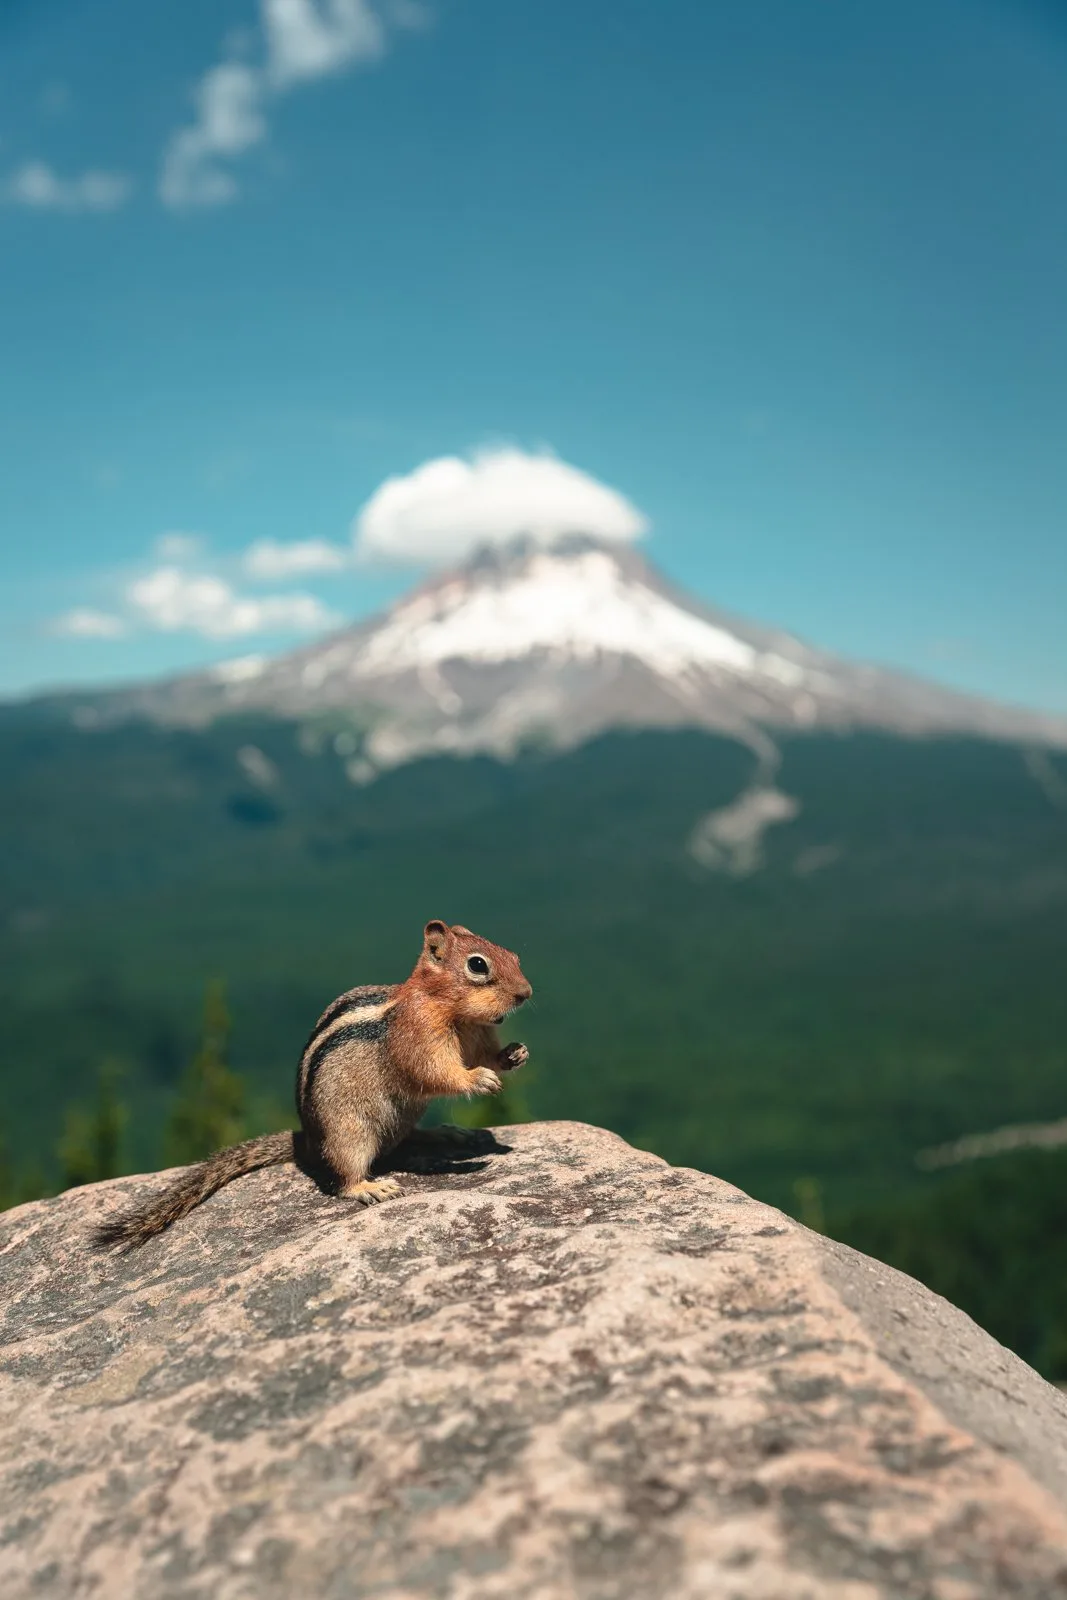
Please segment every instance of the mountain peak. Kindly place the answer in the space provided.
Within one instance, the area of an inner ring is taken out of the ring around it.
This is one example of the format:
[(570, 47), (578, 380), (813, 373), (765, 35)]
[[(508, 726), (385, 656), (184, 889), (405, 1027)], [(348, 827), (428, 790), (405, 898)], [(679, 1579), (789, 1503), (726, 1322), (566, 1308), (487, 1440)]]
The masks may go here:
[(94, 718), (141, 713), (165, 722), (199, 722), (242, 709), (300, 718), (327, 710), (351, 713), (368, 731), (358, 767), (363, 776), (422, 754), (487, 752), (509, 758), (530, 738), (562, 749), (617, 726), (693, 726), (736, 736), (765, 757), (773, 755), (776, 730), (873, 728), (912, 735), (969, 734), (1040, 744), (1067, 745), (1067, 724), (1051, 717), (1005, 708), (878, 668), (843, 661), (782, 634), (724, 615), (673, 588), (633, 548), (575, 533), (548, 543), (530, 536), (476, 551), (465, 563), (420, 585), (381, 615), (275, 659), (245, 657), (200, 674), (96, 699), (87, 714)]
[(493, 665), (544, 655), (577, 663), (615, 658), (637, 661), (665, 681), (678, 685), (696, 672), (770, 676), (785, 685), (801, 686), (807, 672), (799, 661), (778, 653), (759, 651), (743, 639), (664, 595), (644, 569), (620, 558), (618, 551), (587, 539), (547, 548), (534, 546), (504, 552), (503, 559), (491, 562), (483, 557), (402, 601), (362, 645), (357, 657), (360, 673), (370, 676), (420, 669), (442, 670), (450, 661)]

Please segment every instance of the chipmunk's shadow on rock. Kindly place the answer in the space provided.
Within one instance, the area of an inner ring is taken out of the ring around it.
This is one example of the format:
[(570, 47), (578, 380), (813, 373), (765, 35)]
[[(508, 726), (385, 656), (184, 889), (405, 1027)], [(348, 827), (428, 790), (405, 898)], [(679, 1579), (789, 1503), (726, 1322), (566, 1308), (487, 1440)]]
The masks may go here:
[(470, 1174), (485, 1171), (489, 1165), (489, 1158), (510, 1153), (513, 1147), (500, 1141), (491, 1129), (464, 1129), (465, 1139), (461, 1145), (440, 1143), (432, 1137), (436, 1130), (418, 1130), (419, 1137), (403, 1141), (374, 1165), (382, 1173), (443, 1174)]
[[(462, 1143), (447, 1138), (443, 1129), (418, 1129), (414, 1134), (377, 1159), (371, 1169), (374, 1176), (408, 1174), (420, 1176), (459, 1176), (480, 1174), (489, 1168), (490, 1158), (510, 1153), (514, 1147), (500, 1141), (491, 1129), (464, 1129)], [(296, 1165), (324, 1194), (337, 1195), (339, 1179), (307, 1147), (306, 1142), (298, 1133), (294, 1139), (294, 1154)]]

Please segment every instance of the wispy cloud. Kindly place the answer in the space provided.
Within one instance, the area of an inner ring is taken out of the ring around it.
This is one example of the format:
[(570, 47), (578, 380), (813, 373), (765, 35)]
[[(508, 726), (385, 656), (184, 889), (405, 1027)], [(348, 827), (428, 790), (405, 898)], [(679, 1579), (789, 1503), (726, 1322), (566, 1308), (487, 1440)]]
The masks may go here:
[[(266, 139), (268, 131), (267, 115), (273, 103), (299, 86), (380, 59), (387, 51), (388, 25), (366, 0), (260, 0), (260, 22), (251, 44), (259, 62), (225, 61), (210, 68), (195, 88), (196, 120), (172, 134), (164, 152), (159, 183), (160, 199), (172, 209), (183, 210), (224, 205), (234, 199), (239, 189), (231, 167), (235, 159)], [(421, 26), (426, 15), (418, 8), (401, 4), (389, 8), (389, 23), (398, 29)]]
[(93, 169), (71, 178), (61, 178), (46, 162), (35, 160), (25, 163), (12, 174), (6, 185), (6, 198), (12, 203), (39, 210), (50, 210), (71, 213), (105, 213), (115, 211), (125, 203), (132, 190), (132, 181), (124, 174)]
[(548, 542), (570, 533), (587, 533), (604, 539), (631, 541), (648, 530), (647, 518), (619, 492), (550, 454), (532, 454), (510, 447), (483, 451), (468, 459), (445, 457), (428, 460), (410, 474), (387, 479), (364, 506), (352, 528), (358, 557), (369, 560), (421, 563), (458, 559), (480, 544), (501, 544), (523, 534)]
[(39, 101), (39, 108), (44, 115), (50, 117), (61, 117), (70, 110), (72, 99), (69, 88), (63, 81), (53, 80), (46, 84), (41, 93)]
[(240, 637), (269, 632), (314, 632), (324, 629), (337, 619), (315, 595), (296, 592), (256, 597), (238, 594), (224, 579), (212, 574), (191, 572), (178, 566), (163, 566), (133, 581), (126, 590), (126, 601), (139, 620), (152, 629), (167, 632), (190, 631), (212, 638)]
[(164, 154), (159, 187), (160, 197), (166, 205), (176, 208), (221, 205), (233, 198), (238, 190), (234, 178), (220, 162), (242, 153), (264, 139), (268, 127), (261, 110), (262, 86), (261, 75), (246, 65), (235, 63), (215, 66), (203, 78), (194, 92), (198, 115), (195, 123), (174, 133)]
[(349, 552), (324, 540), (309, 540), (284, 543), (268, 540), (255, 542), (245, 553), (242, 565), (249, 576), (258, 580), (273, 581), (302, 574), (334, 572), (343, 568), (351, 558)]
[(97, 639), (118, 639), (127, 632), (127, 626), (123, 619), (115, 615), (88, 608), (76, 608), (55, 619), (50, 630), (57, 634), (73, 637)]
[(200, 535), (174, 531), (169, 531), (160, 535), (154, 542), (154, 551), (162, 562), (187, 562), (199, 556), (204, 546), (204, 540)]
[(384, 24), (364, 0), (263, 0), (262, 13), (268, 48), (267, 79), (277, 90), (341, 71), (357, 62), (378, 59), (386, 52), (386, 30)]

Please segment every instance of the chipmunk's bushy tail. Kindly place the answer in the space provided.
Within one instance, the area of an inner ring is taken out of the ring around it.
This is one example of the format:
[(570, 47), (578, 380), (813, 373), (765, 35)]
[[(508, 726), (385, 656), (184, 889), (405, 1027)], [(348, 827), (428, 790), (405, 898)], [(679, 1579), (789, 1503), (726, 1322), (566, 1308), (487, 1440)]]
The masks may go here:
[(222, 1150), (187, 1170), (159, 1194), (103, 1223), (93, 1232), (93, 1244), (99, 1248), (119, 1247), (129, 1250), (143, 1243), (186, 1215), (215, 1192), (237, 1177), (262, 1167), (290, 1162), (295, 1159), (294, 1133), (288, 1131), (251, 1139)]

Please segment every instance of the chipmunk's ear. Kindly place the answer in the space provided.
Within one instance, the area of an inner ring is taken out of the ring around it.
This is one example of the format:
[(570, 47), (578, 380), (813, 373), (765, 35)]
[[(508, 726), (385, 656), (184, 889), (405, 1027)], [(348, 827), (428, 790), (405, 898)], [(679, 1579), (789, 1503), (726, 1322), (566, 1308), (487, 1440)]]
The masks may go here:
[(452, 937), (448, 926), (440, 920), (432, 920), (426, 924), (424, 931), (424, 948), (434, 961), (441, 961), (447, 952)]

